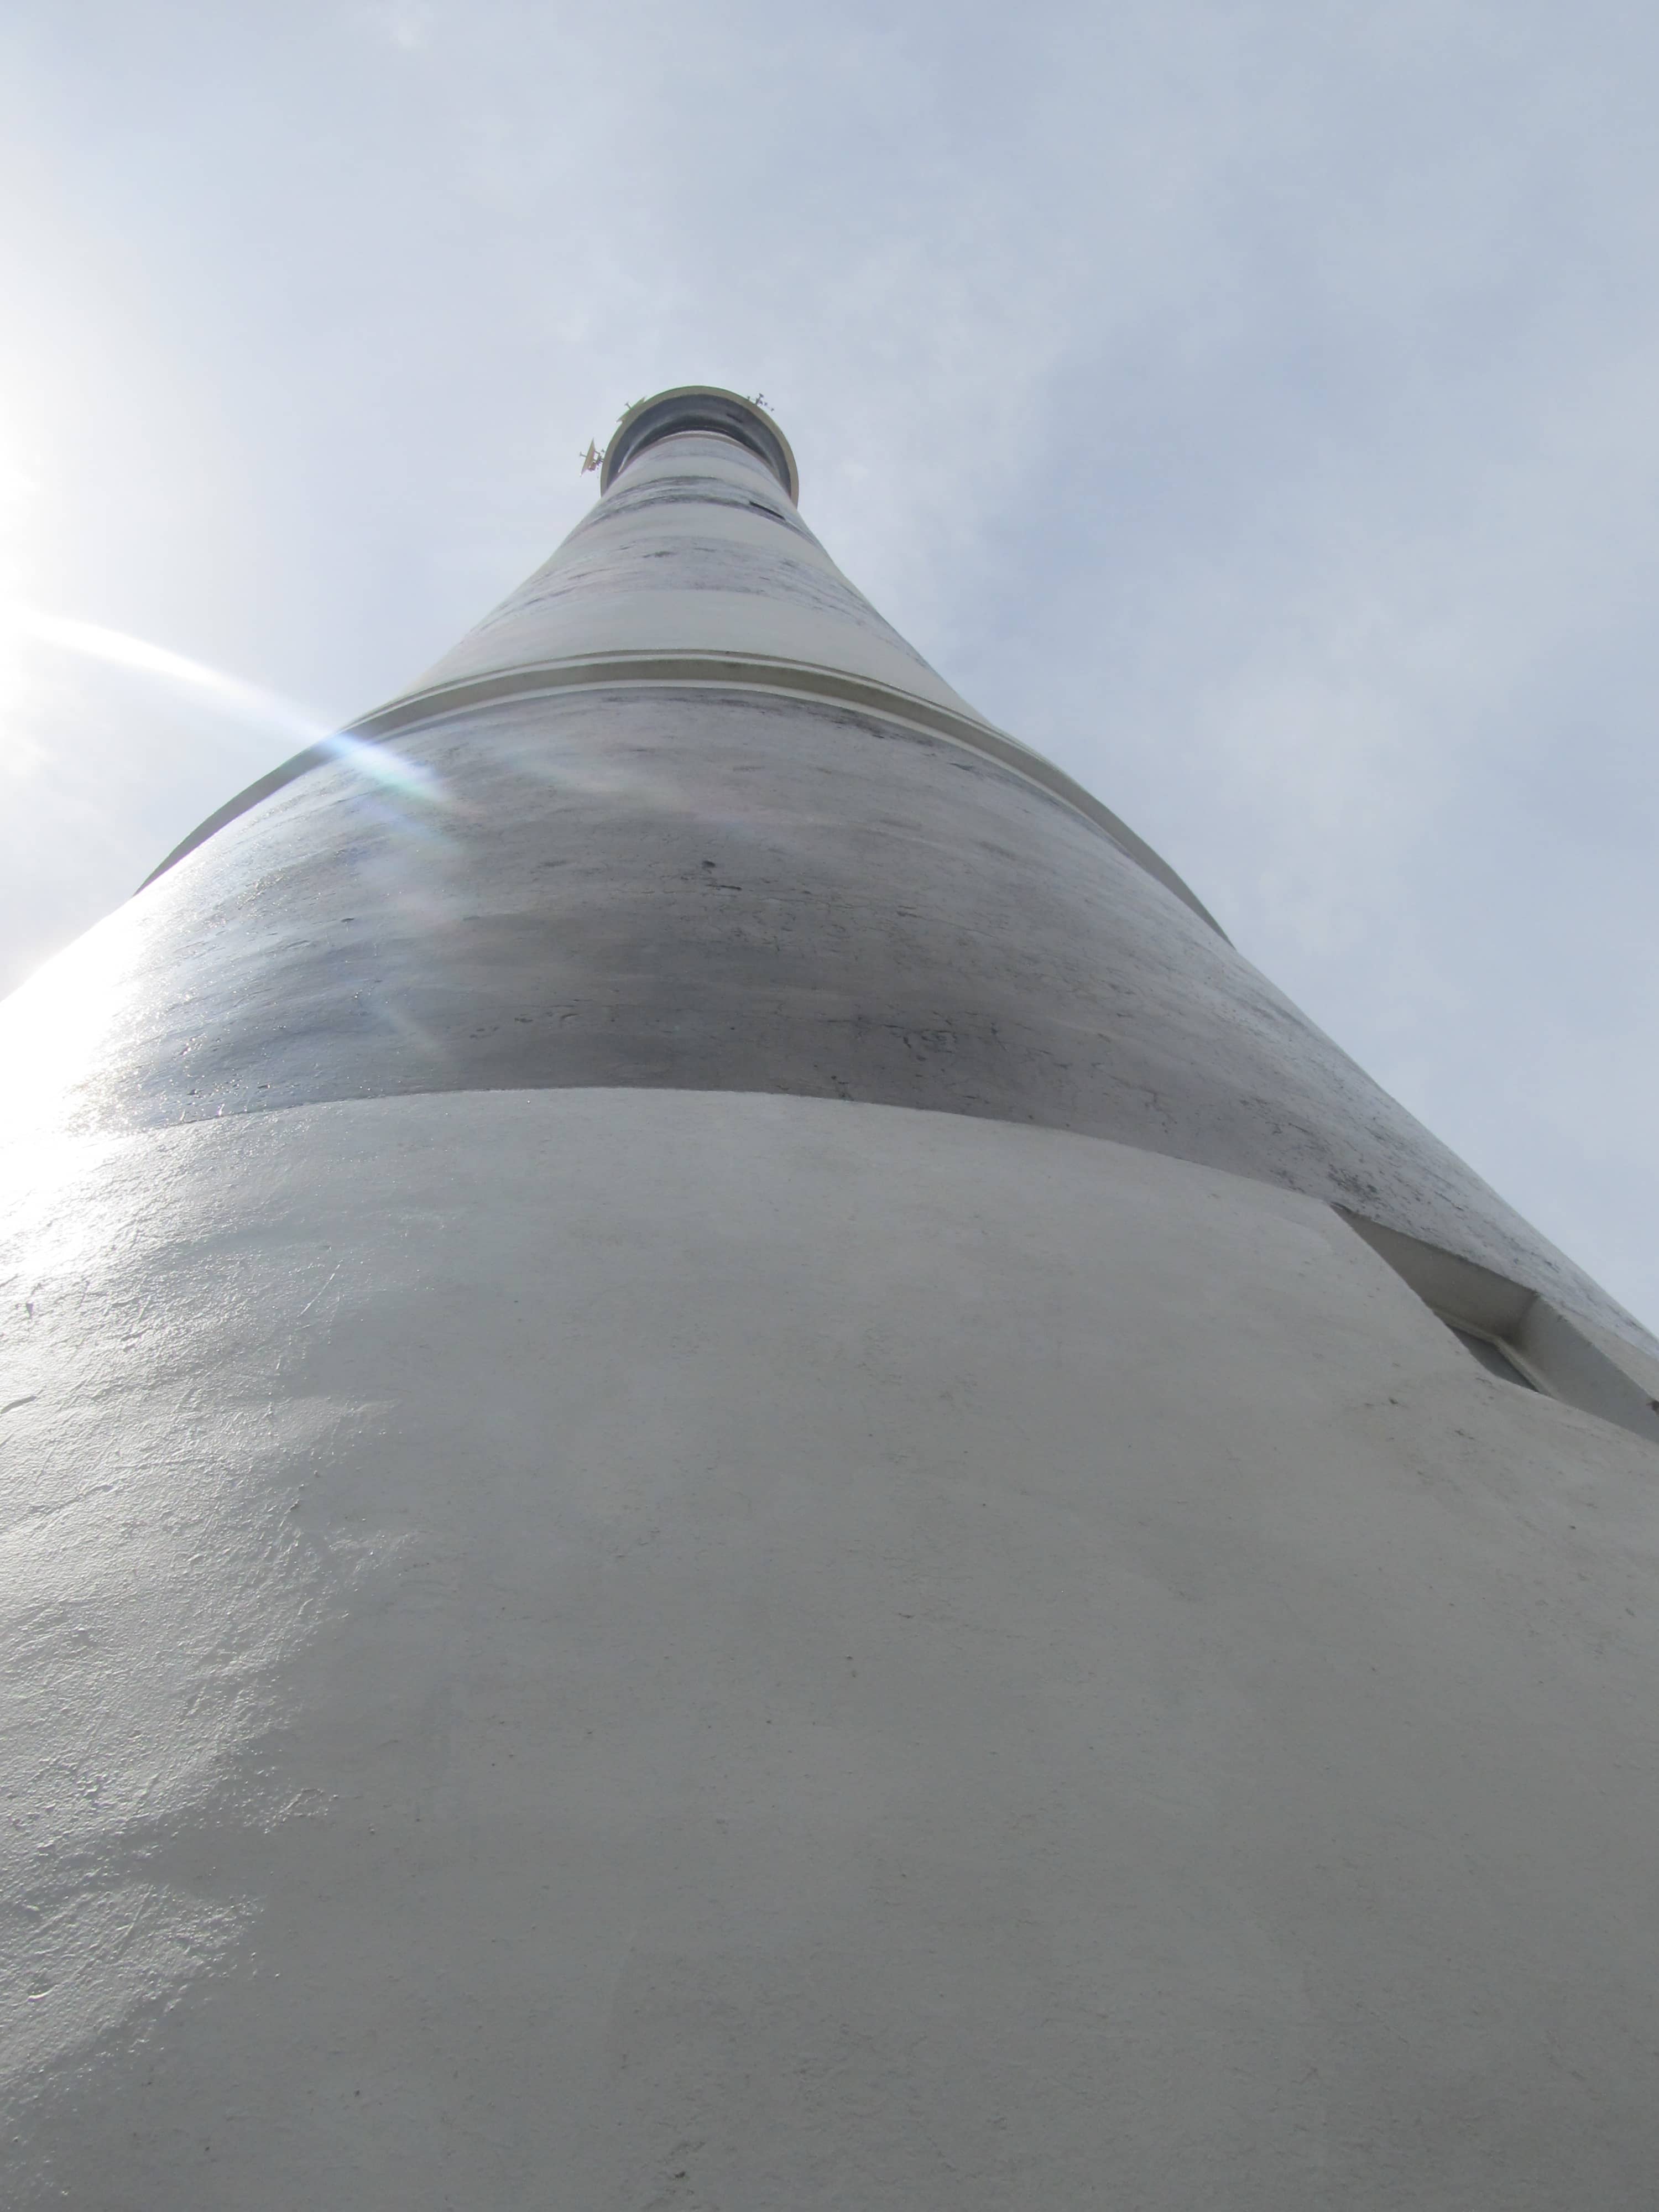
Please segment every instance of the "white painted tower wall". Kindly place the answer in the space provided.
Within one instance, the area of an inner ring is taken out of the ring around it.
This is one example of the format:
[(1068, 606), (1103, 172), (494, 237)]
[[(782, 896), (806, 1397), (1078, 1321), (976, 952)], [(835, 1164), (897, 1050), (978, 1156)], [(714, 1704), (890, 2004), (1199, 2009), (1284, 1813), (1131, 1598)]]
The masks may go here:
[[(775, 464), (706, 428), (643, 447), (554, 563), (365, 732), (401, 785), (349, 755), (272, 782), (9, 1005), (0, 1765), (7, 2203), (149, 2211), (923, 2208), (1646, 2207), (1659, 2169), (1659, 1371), (1650, 1340), (1276, 997), (1130, 832), (975, 716), (879, 623), (795, 524)], [(1486, 1372), (1412, 1281), (1509, 1344), (1541, 1390)], [(1099, 1007), (1064, 950), (1098, 928)]]

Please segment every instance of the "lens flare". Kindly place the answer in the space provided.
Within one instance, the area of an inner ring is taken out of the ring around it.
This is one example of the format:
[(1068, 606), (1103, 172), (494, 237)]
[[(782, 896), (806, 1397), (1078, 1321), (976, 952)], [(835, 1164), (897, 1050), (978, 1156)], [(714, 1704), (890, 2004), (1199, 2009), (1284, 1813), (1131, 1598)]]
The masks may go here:
[(319, 742), (328, 734), (327, 725), (285, 698), (147, 641), (96, 624), (21, 609), (24, 626), (43, 641), (61, 650), (152, 677), (201, 693), (235, 719), (278, 729), (308, 744)]
[(404, 796), (431, 801), (442, 798), (441, 784), (430, 770), (386, 744), (367, 741), (338, 731), (286, 697), (143, 639), (103, 626), (23, 607), (15, 610), (22, 627), (47, 646), (191, 690), (232, 719), (277, 732), (307, 747), (319, 747)]

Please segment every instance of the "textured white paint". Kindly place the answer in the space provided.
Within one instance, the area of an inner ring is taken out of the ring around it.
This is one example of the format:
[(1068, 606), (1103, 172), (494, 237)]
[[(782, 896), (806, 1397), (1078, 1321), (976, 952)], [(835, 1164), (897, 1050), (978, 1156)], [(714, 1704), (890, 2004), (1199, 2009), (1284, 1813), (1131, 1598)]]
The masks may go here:
[(544, 1091), (343, 1103), (18, 1154), (4, 1200), (3, 1578), (6, 2204), (108, 2208), (626, 2209), (1136, 2207), (1646, 2207), (1656, 2158), (1659, 1455), (1622, 1431), (1489, 1378), (1377, 1257), (1318, 1201), (1101, 1140), (895, 1109), (713, 1093)]
[(940, 706), (975, 724), (984, 721), (849, 582), (804, 525), (766, 464), (724, 436), (682, 434), (650, 447), (626, 464), (610, 494), (544, 565), (410, 688), (411, 692), (519, 667), (544, 667), (630, 653), (758, 657), (851, 675)]

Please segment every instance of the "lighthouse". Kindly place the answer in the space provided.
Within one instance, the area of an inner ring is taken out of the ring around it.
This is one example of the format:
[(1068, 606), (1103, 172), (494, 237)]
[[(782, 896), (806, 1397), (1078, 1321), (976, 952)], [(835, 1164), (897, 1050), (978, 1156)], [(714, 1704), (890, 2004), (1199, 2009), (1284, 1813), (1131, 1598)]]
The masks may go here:
[(0, 1451), (0, 2028), (5, 2204), (96, 2212), (1044, 2212), (1650, 2207), (1659, 2143), (1659, 1345), (1277, 992), (1110, 804), (975, 712), (844, 578), (802, 519), (790, 445), (757, 403), (697, 386), (641, 402), (610, 441), (595, 504), (549, 562), (414, 684), (227, 805), (5, 1009)]

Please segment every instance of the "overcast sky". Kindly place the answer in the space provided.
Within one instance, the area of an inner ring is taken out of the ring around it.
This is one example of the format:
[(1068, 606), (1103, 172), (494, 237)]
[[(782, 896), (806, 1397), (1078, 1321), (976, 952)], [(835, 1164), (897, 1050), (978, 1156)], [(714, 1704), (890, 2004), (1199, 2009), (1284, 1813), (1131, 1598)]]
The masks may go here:
[[(1396, 1094), (1651, 1325), (1659, 1325), (1659, 1050), (1656, 559), (1659, 555), (1659, 12), (1604, 0), (1305, 0), (791, 5), (293, 0), (13, 0), (0, 21), (0, 984), (9, 986), (116, 903), (196, 820), (296, 745), (295, 713), (344, 720), (399, 687), (546, 556), (594, 495), (575, 459), (639, 395), (690, 380), (764, 392), (796, 447), (806, 518), (859, 586), (981, 710), (1060, 761), (1167, 854), (1246, 951)], [(295, 703), (267, 710), (88, 654), (79, 623), (124, 633)]]

